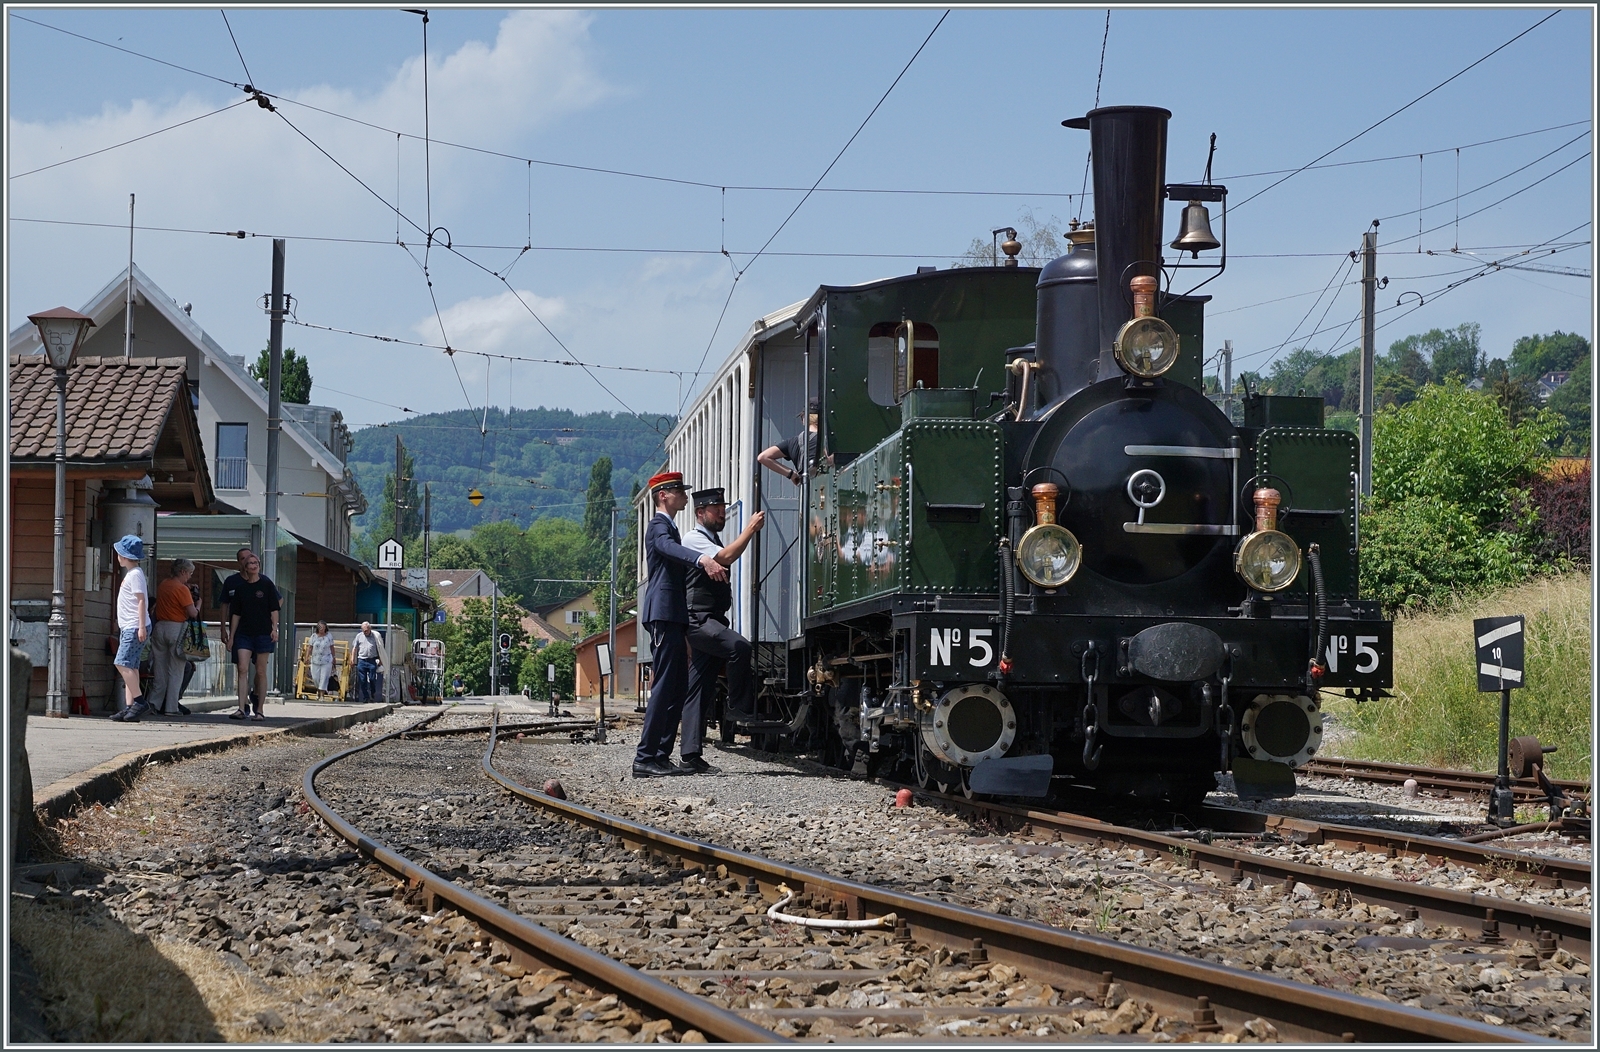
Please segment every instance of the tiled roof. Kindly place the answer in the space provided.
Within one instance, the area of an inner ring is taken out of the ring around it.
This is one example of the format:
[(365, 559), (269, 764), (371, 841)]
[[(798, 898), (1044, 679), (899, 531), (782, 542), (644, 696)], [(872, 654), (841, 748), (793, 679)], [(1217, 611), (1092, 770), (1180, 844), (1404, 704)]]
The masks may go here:
[[(184, 358), (144, 359), (91, 356), (78, 358), (68, 372), (67, 411), (67, 457), (72, 460), (152, 459), (168, 416), (180, 392), (187, 398)], [(42, 355), (9, 355), (10, 456), (14, 458), (54, 458), (56, 442), (56, 398), (55, 371)]]

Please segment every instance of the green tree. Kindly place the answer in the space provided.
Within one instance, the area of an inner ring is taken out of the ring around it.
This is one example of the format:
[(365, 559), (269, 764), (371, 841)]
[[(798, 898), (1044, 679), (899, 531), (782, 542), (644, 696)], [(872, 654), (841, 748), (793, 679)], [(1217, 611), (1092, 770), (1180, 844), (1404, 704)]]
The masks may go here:
[(1391, 371), (1378, 377), (1374, 389), (1374, 407), (1403, 406), (1415, 400), (1418, 395), (1420, 385), (1407, 374), (1399, 371)]
[[(564, 700), (572, 700), (575, 695), (576, 654), (574, 645), (570, 642), (557, 640), (539, 649), (529, 651), (525, 657), (519, 673), (517, 686), (519, 690), (525, 687), (531, 688), (534, 698), (548, 700), (552, 686)], [(548, 678), (548, 667), (551, 663), (556, 666), (556, 675), (553, 685)]]
[(1301, 388), (1308, 373), (1321, 362), (1324, 356), (1318, 351), (1303, 346), (1273, 361), (1266, 385), (1274, 395), (1295, 395)]
[(1538, 401), (1534, 379), (1516, 377), (1502, 360), (1496, 359), (1487, 364), (1484, 391), (1499, 407), (1513, 427), (1538, 413)]
[(1376, 364), (1377, 379), (1381, 381), (1386, 375), (1399, 374), (1410, 380), (1414, 388), (1419, 388), (1434, 379), (1427, 357), (1421, 351), (1421, 336), (1410, 336), (1393, 343), (1386, 354), (1377, 357)]
[(471, 535), (472, 547), (481, 553), (486, 571), (499, 583), (502, 596), (520, 603), (526, 594), (529, 579), (542, 575), (534, 573), (524, 532), (513, 522), (500, 521), (480, 524), (473, 528)]
[(1548, 444), (1561, 427), (1555, 413), (1542, 413), (1515, 425), (1491, 397), (1473, 392), (1453, 378), (1440, 385), (1426, 385), (1412, 403), (1381, 409), (1374, 420), (1372, 497), (1362, 517), (1361, 585), (1363, 594), (1379, 600), (1388, 610), (1430, 604), (1520, 580), (1535, 571), (1529, 545), (1536, 522), (1527, 488), (1550, 459)]
[(639, 542), (639, 518), (635, 511), (641, 487), (636, 479), (632, 484), (626, 512), (627, 526), (624, 538), (619, 544), (617, 584), (619, 611), (632, 605), (637, 594), (637, 553)]
[[(280, 398), (283, 402), (304, 405), (310, 403), (312, 380), (307, 359), (299, 356), (294, 348), (285, 348), (282, 353)], [(268, 384), (270, 373), (270, 347), (261, 349), (255, 364), (249, 368), (250, 375), (264, 387)]]
[[(464, 601), (462, 615), (434, 628), (432, 635), (445, 642), (445, 675), (447, 684), (457, 673), (461, 675), (472, 694), (485, 694), (489, 692), (491, 656), (498, 651), (493, 637), (490, 604), (488, 599), (469, 598)], [(516, 690), (519, 671), (526, 663), (533, 646), (520, 620), (528, 614), (516, 604), (502, 598), (498, 605), (498, 630), (513, 637), (509, 657), (509, 675), (502, 678), (503, 686)]]
[(420, 567), (422, 563), (421, 536), (422, 504), (415, 459), (410, 452), (402, 447), (401, 469), (406, 481), (401, 489), (402, 501), (397, 520), (395, 503), (396, 479), (392, 470), (386, 475), (381, 497), (370, 510), (367, 527), (352, 542), (353, 554), (371, 564), (376, 562), (378, 546), (391, 537), (398, 539), (405, 549), (407, 565)]
[(581, 526), (571, 519), (548, 517), (536, 521), (525, 533), (525, 544), (528, 552), (531, 574), (537, 581), (518, 582), (523, 587), (524, 603), (534, 608), (577, 597), (595, 586), (585, 582), (590, 576), (586, 571), (588, 541)]
[(482, 553), (467, 539), (450, 534), (433, 536), (430, 546), (430, 562), (433, 567), (444, 569), (487, 569)]
[(592, 465), (587, 488), (584, 523), (588, 552), (585, 564), (589, 576), (599, 578), (609, 571), (611, 515), (617, 504), (612, 484), (613, 465), (610, 456), (600, 456)]
[(1549, 397), (1546, 408), (1560, 415), (1564, 422), (1564, 429), (1560, 441), (1560, 451), (1566, 455), (1587, 456), (1591, 448), (1592, 429), (1591, 378), (1591, 360), (1588, 354), (1573, 365), (1569, 379)]
[(1453, 375), (1467, 382), (1482, 375), (1486, 364), (1485, 354), (1480, 347), (1481, 325), (1469, 321), (1449, 330), (1433, 329), (1421, 337), (1421, 344), (1429, 352), (1433, 376), (1441, 381)]
[(1481, 529), (1502, 523), (1508, 510), (1550, 460), (1549, 442), (1561, 426), (1553, 414), (1542, 414), (1514, 426), (1491, 400), (1466, 389), (1458, 380), (1424, 388), (1415, 401), (1403, 407), (1382, 409), (1374, 418), (1372, 499), (1378, 505), (1416, 501), (1454, 505)]
[(1550, 372), (1572, 370), (1579, 360), (1591, 353), (1588, 340), (1579, 335), (1557, 331), (1546, 336), (1538, 334), (1517, 339), (1513, 346), (1509, 363), (1512, 376), (1519, 380), (1535, 380)]

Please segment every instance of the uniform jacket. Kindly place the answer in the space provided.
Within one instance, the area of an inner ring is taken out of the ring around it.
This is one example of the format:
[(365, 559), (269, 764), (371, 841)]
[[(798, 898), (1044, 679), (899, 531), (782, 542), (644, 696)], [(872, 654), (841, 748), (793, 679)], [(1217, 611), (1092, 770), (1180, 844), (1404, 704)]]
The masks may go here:
[(645, 534), (645, 545), (648, 573), (646, 594), (639, 615), (640, 621), (646, 624), (659, 621), (687, 624), (689, 620), (686, 596), (686, 575), (689, 568), (698, 564), (699, 555), (681, 543), (681, 536), (672, 519), (664, 513), (658, 511), (650, 521)]

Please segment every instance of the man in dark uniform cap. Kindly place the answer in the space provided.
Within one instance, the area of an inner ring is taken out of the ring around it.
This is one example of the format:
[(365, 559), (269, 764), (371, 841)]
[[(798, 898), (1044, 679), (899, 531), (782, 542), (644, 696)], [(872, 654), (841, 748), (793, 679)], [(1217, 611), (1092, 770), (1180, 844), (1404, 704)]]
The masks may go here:
[(670, 758), (685, 700), (688, 655), (684, 637), (689, 621), (684, 577), (689, 568), (698, 566), (712, 581), (727, 581), (727, 569), (710, 556), (700, 554), (684, 546), (672, 517), (687, 505), (687, 493), (681, 472), (663, 472), (651, 478), (648, 484), (656, 511), (646, 530), (647, 588), (639, 617), (651, 635), (652, 687), (639, 743), (632, 769), (634, 778), (693, 773), (672, 763)]
[[(687, 639), (692, 652), (687, 699), (683, 712), (680, 752), (682, 765), (699, 773), (717, 773), (701, 756), (704, 730), (718, 673), (726, 662), (728, 678), (727, 709), (732, 712), (750, 715), (754, 704), (751, 643), (731, 629), (728, 616), (733, 600), (731, 582), (712, 580), (699, 566), (689, 569), (686, 579), (689, 620)], [(715, 560), (722, 567), (731, 567), (764, 524), (765, 512), (757, 512), (735, 540), (724, 546), (719, 532), (726, 526), (726, 502), (723, 488), (710, 488), (692, 493), (697, 523), (686, 540), (686, 546)]]

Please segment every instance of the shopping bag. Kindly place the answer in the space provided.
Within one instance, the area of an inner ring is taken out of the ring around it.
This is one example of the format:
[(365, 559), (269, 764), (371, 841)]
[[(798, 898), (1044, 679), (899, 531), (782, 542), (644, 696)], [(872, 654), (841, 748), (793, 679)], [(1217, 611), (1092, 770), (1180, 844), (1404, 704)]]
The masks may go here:
[(196, 619), (187, 621), (181, 637), (181, 650), (185, 660), (200, 661), (208, 660), (211, 655), (210, 647), (203, 622)]

